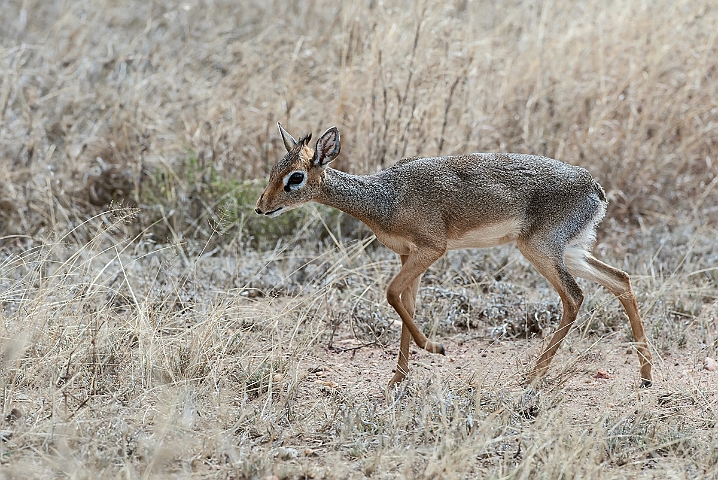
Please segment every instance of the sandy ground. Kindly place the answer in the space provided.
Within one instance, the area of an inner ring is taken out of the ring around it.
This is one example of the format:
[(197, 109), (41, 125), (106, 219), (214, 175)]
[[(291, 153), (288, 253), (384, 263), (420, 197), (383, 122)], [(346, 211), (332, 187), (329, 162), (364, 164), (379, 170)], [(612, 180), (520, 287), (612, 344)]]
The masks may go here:
[[(308, 406), (327, 396), (342, 395), (364, 399), (368, 402), (401, 402), (407, 390), (424, 388), (433, 382), (440, 381), (458, 390), (471, 389), (477, 392), (501, 392), (519, 398), (532, 391), (534, 396), (550, 396), (553, 404), (559, 404), (568, 429), (592, 429), (601, 416), (624, 414), (637, 405), (646, 406), (658, 415), (680, 414), (697, 419), (718, 401), (718, 372), (706, 371), (701, 345), (688, 345), (677, 352), (658, 354), (654, 351), (654, 384), (650, 389), (639, 388), (638, 358), (630, 344), (619, 340), (617, 334), (598, 337), (581, 338), (581, 333), (574, 330), (569, 335), (554, 359), (549, 374), (535, 391), (530, 389), (521, 380), (529, 371), (543, 343), (542, 339), (497, 340), (479, 336), (474, 333), (461, 333), (448, 338), (440, 338), (446, 349), (446, 356), (433, 355), (412, 346), (409, 378), (389, 395), (386, 386), (396, 365), (398, 342), (384, 347), (373, 345), (363, 346), (347, 332), (333, 342), (332, 348), (320, 347), (312, 355), (297, 366), (298, 375), (303, 378), (297, 391), (297, 402)], [(297, 437), (293, 447), (300, 451), (310, 449), (318, 454), (323, 448), (320, 436)], [(335, 447), (325, 447), (326, 454)], [(702, 399), (696, 403), (695, 394)]]

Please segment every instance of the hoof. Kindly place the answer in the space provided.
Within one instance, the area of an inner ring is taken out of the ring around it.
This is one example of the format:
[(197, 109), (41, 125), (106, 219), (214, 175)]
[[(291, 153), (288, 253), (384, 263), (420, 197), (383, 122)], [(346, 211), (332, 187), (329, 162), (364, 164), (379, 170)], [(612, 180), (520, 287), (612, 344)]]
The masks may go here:
[(400, 383), (405, 380), (406, 376), (405, 374), (402, 374), (398, 372), (397, 371), (389, 382), (387, 386), (390, 389), (396, 386)]
[(426, 345), (425, 346), (425, 350), (431, 353), (445, 355), (445, 349), (443, 345), (443, 344), (435, 342), (428, 341)]
[(640, 388), (650, 388), (652, 385), (652, 380), (642, 379), (641, 383)]

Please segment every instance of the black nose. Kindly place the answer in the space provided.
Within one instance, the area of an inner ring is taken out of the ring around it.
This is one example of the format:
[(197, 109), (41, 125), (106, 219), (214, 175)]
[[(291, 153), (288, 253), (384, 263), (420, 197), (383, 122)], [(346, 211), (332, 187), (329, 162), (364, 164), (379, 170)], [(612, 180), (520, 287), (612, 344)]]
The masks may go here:
[(255, 211), (256, 213), (261, 215), (262, 213), (261, 209), (257, 207), (256, 209), (255, 207)]

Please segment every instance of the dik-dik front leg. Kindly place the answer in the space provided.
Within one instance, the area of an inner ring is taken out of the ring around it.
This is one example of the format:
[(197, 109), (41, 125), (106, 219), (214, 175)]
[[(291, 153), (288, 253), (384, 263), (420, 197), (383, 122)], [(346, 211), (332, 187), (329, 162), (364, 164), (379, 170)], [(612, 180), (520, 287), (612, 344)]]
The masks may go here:
[[(400, 348), (396, 370), (394, 375), (389, 384), (390, 387), (403, 381), (406, 377), (408, 373), (408, 368), (409, 350), (411, 338), (411, 333), (402, 321)], [(413, 318), (415, 313), (416, 299), (421, 278), (420, 274), (401, 295), (401, 300), (409, 315)], [(409, 255), (400, 255), (402, 266), (406, 263)]]
[[(405, 292), (413, 291), (412, 295), (406, 296), (407, 300), (411, 298), (411, 307), (415, 306), (415, 297), (420, 277), (428, 267), (444, 254), (443, 250), (422, 250), (411, 253), (402, 258), (402, 267), (400, 271), (390, 284), (387, 290), (387, 300), (399, 315), (402, 320), (402, 337), (398, 364), (396, 373), (390, 384), (403, 380), (408, 369), (409, 334), (419, 347), (433, 353), (444, 354), (444, 348), (442, 344), (428, 340), (413, 321), (413, 307), (411, 312), (401, 299)], [(417, 287), (412, 288), (415, 282)]]

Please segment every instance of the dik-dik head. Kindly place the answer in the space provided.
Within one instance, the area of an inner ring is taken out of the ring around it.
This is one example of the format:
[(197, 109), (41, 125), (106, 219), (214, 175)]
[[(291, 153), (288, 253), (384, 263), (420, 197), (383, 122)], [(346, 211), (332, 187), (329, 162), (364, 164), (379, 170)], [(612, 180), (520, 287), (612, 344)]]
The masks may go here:
[(287, 153), (283, 159), (275, 165), (270, 174), (269, 183), (260, 197), (255, 208), (255, 213), (271, 216), (275, 216), (312, 200), (319, 194), (322, 173), (324, 169), (340, 152), (340, 137), (336, 127), (331, 127), (317, 140), (315, 149), (310, 148), (311, 133), (297, 141), (277, 123)]

